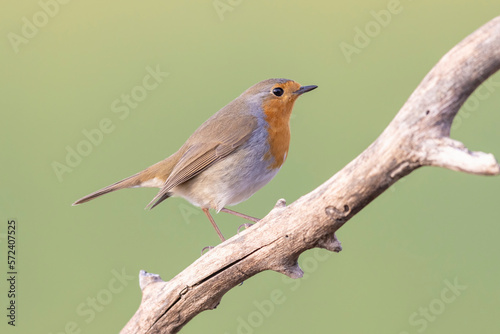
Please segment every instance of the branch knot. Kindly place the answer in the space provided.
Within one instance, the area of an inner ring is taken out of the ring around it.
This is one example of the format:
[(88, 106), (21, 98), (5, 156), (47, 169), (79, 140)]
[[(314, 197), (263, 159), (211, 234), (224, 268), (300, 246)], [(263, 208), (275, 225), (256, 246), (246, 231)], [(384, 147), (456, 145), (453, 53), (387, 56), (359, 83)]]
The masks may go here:
[(334, 206), (329, 206), (325, 208), (325, 212), (328, 217), (336, 223), (341, 223), (345, 222), (347, 217), (350, 212), (350, 207), (346, 204), (345, 204), (342, 209), (339, 209)]

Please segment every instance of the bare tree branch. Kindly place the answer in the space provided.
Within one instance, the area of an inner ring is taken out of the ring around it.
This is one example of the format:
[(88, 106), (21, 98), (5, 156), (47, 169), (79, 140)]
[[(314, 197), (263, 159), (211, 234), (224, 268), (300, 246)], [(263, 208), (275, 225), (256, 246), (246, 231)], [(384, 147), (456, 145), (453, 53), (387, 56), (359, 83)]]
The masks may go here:
[(346, 222), (395, 182), (421, 166), (437, 166), (473, 174), (490, 175), (500, 175), (500, 167), (493, 155), (480, 152), (471, 152), (460, 142), (449, 138), (452, 122), (461, 105), (479, 85), (500, 68), (500, 17), (494, 19), (470, 35), (446, 54), (423, 80), (396, 116), (375, 142), (349, 164), (319, 187), (287, 207), (284, 200), (279, 200), (273, 210), (257, 224), (221, 244), (200, 258), (168, 282), (164, 282), (159, 276), (140, 271), (140, 285), (143, 295), (140, 308), (120, 333), (175, 333), (201, 311), (216, 308), (225, 292), (252, 276), (265, 270), (273, 270), (294, 278), (301, 278), (303, 273), (297, 262), (299, 255), (306, 250), (317, 247), (337, 252), (342, 248), (334, 233)]

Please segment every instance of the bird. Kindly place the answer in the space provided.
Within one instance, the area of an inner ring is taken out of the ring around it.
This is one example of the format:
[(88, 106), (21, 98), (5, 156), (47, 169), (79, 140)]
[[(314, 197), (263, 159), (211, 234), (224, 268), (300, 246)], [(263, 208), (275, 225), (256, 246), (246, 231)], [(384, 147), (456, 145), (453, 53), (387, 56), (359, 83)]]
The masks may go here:
[(317, 88), (316, 85), (302, 86), (291, 79), (275, 78), (262, 81), (250, 87), (239, 96), (215, 113), (198, 128), (177, 151), (165, 159), (133, 175), (94, 192), (74, 202), (73, 205), (84, 203), (108, 193), (125, 188), (154, 187), (161, 189), (146, 208), (152, 209), (168, 198), (174, 196), (183, 198), (194, 205), (200, 207), (210, 221), (221, 241), (226, 240), (209, 211), (226, 212), (258, 223), (259, 219), (225, 208), (245, 201), (274, 178), (287, 158), (290, 140), (290, 118), (295, 101), (301, 95)]

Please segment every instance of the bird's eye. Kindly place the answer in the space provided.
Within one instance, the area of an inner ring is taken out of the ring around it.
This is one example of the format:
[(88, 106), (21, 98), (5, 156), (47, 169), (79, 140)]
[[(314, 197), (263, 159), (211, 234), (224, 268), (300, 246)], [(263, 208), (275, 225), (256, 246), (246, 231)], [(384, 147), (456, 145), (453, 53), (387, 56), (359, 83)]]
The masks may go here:
[(282, 88), (276, 87), (278, 88), (274, 88), (272, 91), (272, 92), (275, 96), (279, 96), (278, 97), (283, 95), (284, 92)]

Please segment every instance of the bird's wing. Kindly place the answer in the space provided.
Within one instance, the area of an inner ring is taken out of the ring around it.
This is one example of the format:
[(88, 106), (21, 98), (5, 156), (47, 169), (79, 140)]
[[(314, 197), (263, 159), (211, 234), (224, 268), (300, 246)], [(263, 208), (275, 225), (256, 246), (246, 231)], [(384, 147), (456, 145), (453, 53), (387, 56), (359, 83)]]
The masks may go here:
[[(151, 209), (170, 196), (170, 190), (194, 177), (218, 161), (229, 155), (245, 142), (257, 126), (257, 120), (254, 116), (238, 117), (221, 117), (211, 124), (218, 124), (208, 130), (203, 125), (186, 141), (187, 148), (163, 186), (159, 192), (155, 197), (148, 205)], [(211, 137), (212, 139), (205, 141)], [(233, 130), (238, 128), (238, 131)]]

